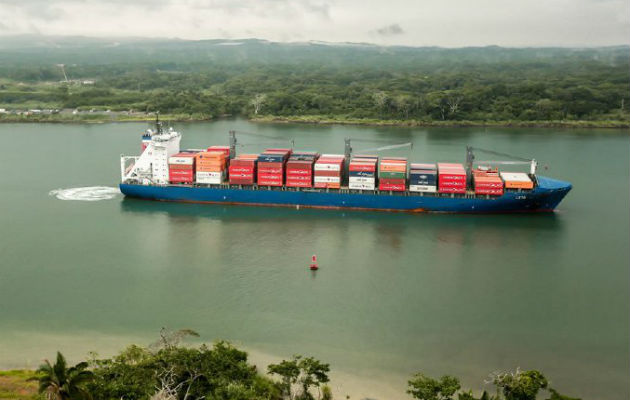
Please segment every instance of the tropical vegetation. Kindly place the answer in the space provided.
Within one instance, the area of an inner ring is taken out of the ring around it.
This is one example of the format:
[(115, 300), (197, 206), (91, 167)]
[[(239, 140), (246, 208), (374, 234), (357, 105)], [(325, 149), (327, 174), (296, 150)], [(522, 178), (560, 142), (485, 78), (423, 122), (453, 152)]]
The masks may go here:
[[(159, 340), (147, 347), (132, 345), (110, 358), (101, 358), (93, 352), (89, 359), (69, 367), (63, 355), (58, 353), (54, 365), (46, 360), (37, 371), (0, 371), (0, 399), (33, 400), (266, 400), (330, 400), (334, 398), (329, 382), (330, 365), (314, 358), (300, 355), (268, 365), (266, 374), (249, 362), (247, 353), (224, 341), (217, 341), (210, 347), (203, 344), (199, 346), (182, 345), (184, 338), (199, 335), (190, 330), (169, 331), (162, 329)], [(542, 373), (534, 370), (523, 371), (517, 369), (513, 372), (493, 373), (485, 383), (495, 386), (495, 393), (463, 390), (458, 378), (446, 375), (436, 379), (417, 372), (409, 381), (407, 393), (413, 398), (420, 400), (535, 400), (544, 393), (546, 400), (579, 400), (559, 393)], [(38, 392), (31, 384), (38, 381)], [(337, 394), (347, 398), (347, 394)]]
[[(284, 44), (253, 40), (241, 41), (124, 41), (114, 46), (107, 42), (68, 38), (55, 46), (39, 47), (34, 42), (0, 43), (0, 107), (7, 111), (0, 119), (21, 119), (10, 111), (34, 109), (110, 111), (113, 119), (139, 118), (127, 111), (146, 112), (158, 111), (182, 118), (205, 119), (228, 115), (270, 120), (321, 122), (416, 124), (578, 124), (584, 121), (603, 126), (625, 126), (629, 125), (630, 53), (627, 46), (584, 49), (549, 48), (516, 49), (493, 47), (452, 49), (392, 47), (366, 45)], [(33, 115), (36, 120), (91, 119), (95, 116), (51, 114), (45, 118)]]

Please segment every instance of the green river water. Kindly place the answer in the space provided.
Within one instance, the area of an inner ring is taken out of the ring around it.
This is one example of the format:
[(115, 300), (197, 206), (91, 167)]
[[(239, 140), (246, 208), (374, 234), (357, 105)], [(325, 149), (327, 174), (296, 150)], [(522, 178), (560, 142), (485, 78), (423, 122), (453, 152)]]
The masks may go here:
[[(118, 123), (97, 125), (1, 124), (0, 133), (0, 368), (33, 367), (59, 349), (76, 362), (92, 350), (108, 356), (130, 343), (148, 344), (156, 338), (161, 327), (195, 329), (204, 341), (225, 338), (250, 351), (260, 365), (297, 353), (312, 355), (333, 365), (333, 392), (355, 398), (404, 399), (406, 378), (418, 370), (430, 375), (452, 374), (461, 377), (465, 386), (481, 390), (489, 372), (519, 367), (541, 369), (561, 392), (587, 399), (627, 399), (630, 395), (630, 253), (630, 150), (628, 132), (603, 130), (383, 128), (334, 126), (258, 125), (239, 120), (178, 125), (184, 149), (226, 143), (229, 129), (293, 138), (297, 149), (342, 153), (344, 137), (414, 142), (414, 148), (389, 151), (387, 155), (406, 155), (417, 161), (464, 161), (466, 144), (539, 159), (540, 173), (572, 182), (575, 187), (553, 215), (421, 215), (158, 203), (121, 198), (93, 202), (61, 200), (49, 194), (52, 189), (118, 185), (120, 153), (137, 154), (144, 123)], [(238, 140), (252, 145), (238, 151), (261, 151), (266, 139), (240, 135)], [(317, 253), (321, 270), (314, 274), (306, 269), (311, 255)], [(355, 149), (383, 145), (356, 142)]]

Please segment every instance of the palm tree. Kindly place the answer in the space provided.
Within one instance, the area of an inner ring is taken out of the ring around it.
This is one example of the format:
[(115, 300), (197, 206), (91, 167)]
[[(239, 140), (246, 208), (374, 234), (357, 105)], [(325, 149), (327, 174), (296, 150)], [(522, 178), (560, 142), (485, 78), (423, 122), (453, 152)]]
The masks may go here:
[(94, 378), (93, 372), (85, 369), (89, 366), (86, 362), (82, 362), (72, 367), (68, 368), (64, 356), (58, 351), (55, 364), (52, 366), (48, 360), (37, 369), (37, 376), (31, 380), (39, 380), (39, 393), (46, 393), (46, 400), (91, 400), (91, 395), (83, 386)]

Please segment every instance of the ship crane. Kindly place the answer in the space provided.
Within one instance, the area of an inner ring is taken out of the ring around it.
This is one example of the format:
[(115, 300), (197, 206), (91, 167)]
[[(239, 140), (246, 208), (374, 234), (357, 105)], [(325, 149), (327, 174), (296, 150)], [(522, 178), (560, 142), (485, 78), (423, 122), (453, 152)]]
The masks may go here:
[[(381, 143), (392, 143), (386, 140), (370, 139), (359, 139), (345, 138), (345, 149), (344, 154), (346, 159), (350, 161), (353, 150), (352, 145), (352, 141), (358, 142)], [(363, 149), (356, 152), (362, 154), (370, 152), (378, 152), (390, 150), (407, 147), (413, 148), (413, 142), (408, 142), (404, 143), (392, 144), (379, 147)], [(348, 173), (349, 163), (345, 164), (346, 176)]]
[[(344, 154), (346, 159), (350, 160), (353, 150), (352, 145), (352, 141), (357, 142), (382, 143), (391, 143), (391, 141), (374, 139), (359, 139), (345, 138), (345, 149)], [(362, 149), (356, 152), (358, 153), (377, 152), (390, 150), (407, 147), (413, 148), (413, 142), (405, 142), (407, 143), (392, 144), (374, 148)]]
[(504, 161), (478, 161), (477, 164), (502, 165), (530, 165), (530, 176), (534, 179), (536, 179), (536, 172), (538, 164), (536, 160), (525, 158), (491, 150), (469, 146), (467, 146), (466, 166), (467, 178), (470, 183), (473, 166), (473, 162), (475, 162), (475, 158), (474, 151), (478, 152), (501, 157), (505, 157), (512, 160)]
[[(284, 137), (266, 135), (262, 134), (242, 131), (230, 130), (229, 133), (230, 159), (233, 159), (236, 155), (236, 147), (257, 146), (273, 145), (290, 143), (293, 150), (294, 146), (294, 139), (288, 139)], [(263, 138), (273, 140), (277, 140), (274, 142), (253, 143), (247, 144), (238, 144), (238, 141), (236, 137), (236, 133), (240, 134)]]

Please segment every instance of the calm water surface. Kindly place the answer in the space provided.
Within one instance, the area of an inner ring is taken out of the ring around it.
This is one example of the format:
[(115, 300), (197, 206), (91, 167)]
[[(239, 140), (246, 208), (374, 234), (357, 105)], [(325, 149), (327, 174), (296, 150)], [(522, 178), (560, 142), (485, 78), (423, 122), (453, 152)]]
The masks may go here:
[[(464, 385), (480, 389), (489, 372), (519, 367), (542, 369), (560, 390), (583, 398), (626, 399), (629, 395), (630, 288), (629, 139), (627, 132), (532, 129), (421, 129), (255, 125), (239, 120), (176, 125), (184, 133), (183, 148), (226, 143), (229, 128), (295, 139), (296, 148), (340, 153), (344, 137), (414, 142), (413, 150), (394, 150), (388, 155), (407, 155), (418, 161), (463, 161), (466, 144), (537, 158), (551, 176), (571, 181), (575, 187), (554, 215), (474, 216), (468, 215), (423, 215), (167, 204), (117, 198), (98, 202), (61, 201), (48, 193), (54, 189), (101, 185), (114, 187), (119, 181), (119, 154), (137, 154), (143, 124), (65, 125), (46, 124), (0, 124), (0, 368), (33, 366), (59, 349), (77, 360), (93, 349), (106, 356), (132, 342), (147, 344), (155, 339), (161, 326), (196, 329), (206, 341), (224, 337), (270, 359), (303, 352), (331, 363), (339, 381), (333, 385), (337, 393), (380, 398), (405, 398), (405, 381), (415, 370), (434, 375), (448, 373), (463, 377)], [(264, 139), (240, 135), (243, 151), (261, 151)], [(316, 275), (307, 270), (308, 257), (316, 253), (322, 267)], [(380, 144), (356, 143), (356, 150)]]

